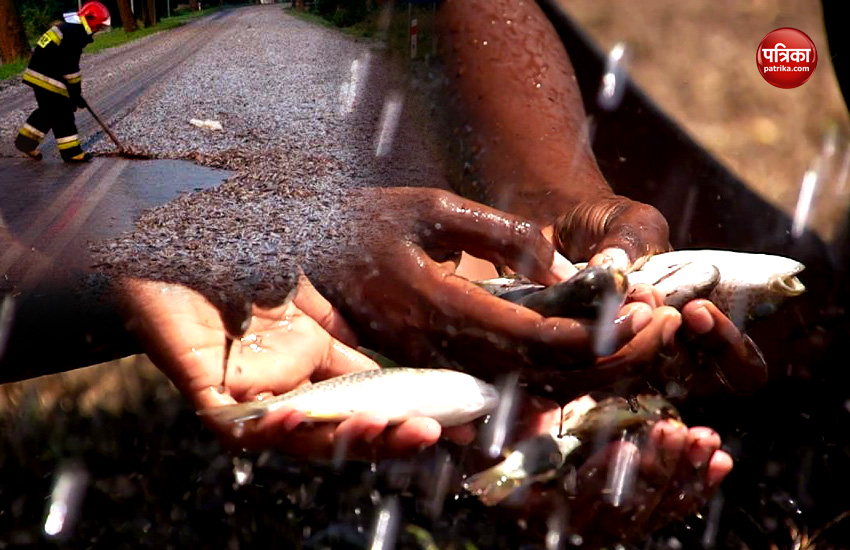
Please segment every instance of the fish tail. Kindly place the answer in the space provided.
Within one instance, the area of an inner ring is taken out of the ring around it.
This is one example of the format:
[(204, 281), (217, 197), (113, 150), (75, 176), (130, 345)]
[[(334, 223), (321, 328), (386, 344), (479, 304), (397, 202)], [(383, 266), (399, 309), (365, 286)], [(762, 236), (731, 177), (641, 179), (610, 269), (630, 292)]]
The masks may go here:
[(477, 497), (485, 506), (493, 506), (499, 503), (511, 495), (515, 490), (521, 486), (521, 479), (505, 473), (500, 462), (500, 464), (471, 476), (464, 481), (463, 486), (468, 492)]
[(267, 405), (259, 401), (257, 402), (250, 402), (207, 408), (198, 411), (198, 415), (212, 420), (218, 423), (236, 423), (263, 417), (268, 411)]

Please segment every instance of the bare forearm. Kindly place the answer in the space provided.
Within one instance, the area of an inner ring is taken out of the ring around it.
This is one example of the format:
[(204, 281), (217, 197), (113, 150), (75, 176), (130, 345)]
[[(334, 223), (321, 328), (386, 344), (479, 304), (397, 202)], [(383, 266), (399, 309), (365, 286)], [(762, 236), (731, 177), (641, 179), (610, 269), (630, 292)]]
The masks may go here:
[(440, 8), (439, 21), (456, 111), (461, 114), (454, 121), (465, 142), (466, 175), (462, 190), (499, 208), (528, 217), (544, 226), (549, 224), (583, 200), (614, 195), (598, 168), (587, 140), (584, 109), (572, 66), (557, 34), (545, 15), (533, 1), (503, 0), (446, 0)]

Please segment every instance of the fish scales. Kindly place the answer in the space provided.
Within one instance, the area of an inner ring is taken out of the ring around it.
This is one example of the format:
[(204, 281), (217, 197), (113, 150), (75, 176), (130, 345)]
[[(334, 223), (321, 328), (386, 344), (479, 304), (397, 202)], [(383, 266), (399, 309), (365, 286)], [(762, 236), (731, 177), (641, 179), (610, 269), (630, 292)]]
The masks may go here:
[[(806, 288), (798, 278), (805, 266), (795, 260), (775, 255), (706, 249), (696, 250), (681, 250), (655, 255), (647, 259), (638, 269), (625, 275), (630, 286), (640, 283), (653, 285), (663, 296), (665, 304), (680, 309), (688, 302), (697, 298), (708, 298), (741, 329), (751, 320), (771, 314), (787, 299), (803, 293)], [(586, 283), (592, 278), (585, 276), (589, 270), (598, 279), (607, 272), (614, 272), (609, 278), (616, 279), (616, 270), (599, 266), (587, 267), (577, 263), (579, 273), (567, 280), (547, 288), (520, 277), (506, 277), (475, 282), (492, 294), (533, 309), (545, 316), (573, 317), (580, 296), (582, 304), (595, 305), (603, 301), (594, 299), (594, 292), (599, 292)], [(593, 310), (585, 308), (579, 317), (594, 318)], [(625, 297), (618, 292), (611, 292), (609, 287), (608, 293)], [(544, 302), (544, 307), (537, 307), (536, 302)]]
[(306, 419), (317, 422), (340, 421), (359, 413), (374, 414), (385, 418), (391, 423), (399, 423), (410, 418), (422, 416), (433, 418), (444, 426), (452, 426), (471, 421), (492, 411), (498, 402), (498, 392), (494, 387), (462, 372), (440, 369), (387, 368), (361, 371), (331, 378), (317, 383), (302, 386), (282, 395), (244, 403), (204, 409), (199, 414), (221, 422), (241, 422), (262, 417), (275, 410), (287, 407), (304, 414)]

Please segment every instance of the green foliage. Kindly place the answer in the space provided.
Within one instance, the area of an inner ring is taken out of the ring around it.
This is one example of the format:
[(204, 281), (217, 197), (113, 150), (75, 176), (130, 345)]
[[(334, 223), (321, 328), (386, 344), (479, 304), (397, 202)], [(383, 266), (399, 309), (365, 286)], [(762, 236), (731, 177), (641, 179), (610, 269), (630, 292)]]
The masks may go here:
[(64, 3), (59, 0), (43, 0), (39, 1), (26, 1), (21, 3), (18, 7), (19, 14), (22, 20), (27, 38), (32, 45), (45, 31), (49, 29), (54, 22), (60, 19), (64, 10)]
[[(95, 36), (95, 40), (85, 48), (84, 53), (93, 53), (138, 39), (157, 32), (174, 28), (180, 26), (193, 19), (219, 10), (218, 6), (197, 12), (192, 12), (182, 15), (163, 19), (154, 27), (142, 28), (132, 33), (127, 33), (120, 27), (104, 33), (99, 33)], [(24, 60), (10, 64), (0, 65), (0, 80), (16, 77), (24, 70), (28, 61)], [(49, 28), (49, 23), (41, 30), (35, 39)]]
[(335, 26), (343, 28), (352, 26), (362, 21), (367, 17), (369, 12), (366, 0), (315, 0), (310, 8), (312, 12), (333, 23)]
[(29, 60), (20, 60), (11, 63), (5, 64), (0, 65), (0, 80), (4, 80), (10, 78), (17, 77), (25, 68)]

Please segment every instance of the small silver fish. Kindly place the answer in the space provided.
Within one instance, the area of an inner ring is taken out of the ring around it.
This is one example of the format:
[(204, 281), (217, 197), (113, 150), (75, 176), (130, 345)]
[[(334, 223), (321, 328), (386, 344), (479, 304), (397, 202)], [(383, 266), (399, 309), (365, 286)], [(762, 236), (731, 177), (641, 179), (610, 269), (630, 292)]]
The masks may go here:
[(620, 398), (611, 398), (598, 402), (587, 396), (578, 399), (565, 406), (558, 432), (542, 434), (517, 442), (503, 461), (466, 479), (463, 485), (467, 491), (477, 497), (487, 506), (493, 506), (501, 502), (522, 487), (554, 479), (574, 452), (585, 444), (609, 440), (626, 430), (647, 429), (662, 419), (679, 419), (678, 411), (662, 397), (657, 395), (640, 395), (631, 400)]
[(318, 422), (339, 422), (358, 413), (371, 413), (387, 419), (392, 425), (414, 417), (428, 417), (436, 420), (445, 427), (463, 424), (491, 412), (498, 404), (498, 391), (492, 386), (465, 373), (442, 369), (382, 368), (357, 372), (332, 378), (313, 384), (303, 386), (284, 394), (261, 400), (204, 409), (198, 413), (221, 422), (241, 422), (262, 417), (282, 407), (289, 407), (304, 414), (307, 420)]
[[(680, 308), (690, 299), (702, 297), (709, 299), (740, 328), (753, 319), (770, 315), (788, 298), (801, 295), (806, 289), (797, 276), (803, 271), (805, 266), (799, 262), (782, 256), (721, 250), (703, 249), (699, 250), (680, 250), (651, 256), (638, 270), (628, 274), (629, 285), (642, 282), (654, 285), (665, 297), (665, 303)], [(712, 274), (716, 268), (716, 277)]]
[(596, 319), (608, 301), (623, 302), (628, 285), (626, 277), (621, 271), (607, 267), (595, 266), (583, 269), (568, 279), (547, 287), (535, 283), (521, 276), (511, 277), (503, 277), (474, 282), (479, 286), (494, 295), (536, 311), (546, 317), (555, 316), (573, 318)]
[[(680, 309), (688, 302), (697, 298), (708, 298), (741, 329), (749, 320), (772, 314), (785, 299), (802, 294), (806, 288), (797, 276), (805, 267), (799, 262), (782, 256), (704, 249), (700, 250), (680, 250), (651, 256), (636, 270), (626, 274), (627, 287), (641, 282), (652, 285), (663, 295), (665, 304)], [(608, 286), (588, 283), (594, 280), (605, 280), (605, 268), (576, 264), (580, 271), (571, 278), (548, 288), (520, 277), (506, 277), (475, 282), (481, 287), (495, 295), (536, 310), (546, 316), (596, 318), (593, 314), (605, 295), (611, 296), (611, 288), (619, 290), (622, 285), (616, 271), (609, 270), (612, 282)]]

